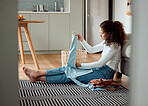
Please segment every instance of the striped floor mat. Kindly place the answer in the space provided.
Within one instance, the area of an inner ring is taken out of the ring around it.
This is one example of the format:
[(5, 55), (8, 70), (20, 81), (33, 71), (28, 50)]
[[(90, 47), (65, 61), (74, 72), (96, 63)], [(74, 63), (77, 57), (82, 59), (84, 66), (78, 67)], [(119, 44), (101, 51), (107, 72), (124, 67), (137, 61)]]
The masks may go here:
[(104, 91), (93, 91), (88, 88), (86, 88), (80, 87), (74, 84), (48, 84), (44, 82), (40, 82), (32, 83), (30, 81), (26, 80), (20, 80), (19, 83), (19, 90), (20, 106), (113, 106), (127, 106), (129, 101), (129, 96), (128, 92), (129, 92), (126, 88), (122, 87), (120, 89), (113, 91), (108, 91), (110, 90)]

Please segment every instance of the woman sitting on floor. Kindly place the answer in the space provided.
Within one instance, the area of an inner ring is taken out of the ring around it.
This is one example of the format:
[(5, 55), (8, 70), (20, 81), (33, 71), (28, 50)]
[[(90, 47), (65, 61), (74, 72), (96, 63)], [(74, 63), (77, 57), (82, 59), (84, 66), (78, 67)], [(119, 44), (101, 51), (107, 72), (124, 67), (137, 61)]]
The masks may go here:
[[(103, 22), (100, 25), (100, 30), (101, 34), (100, 36), (103, 40), (101, 43), (93, 47), (90, 46), (83, 38), (80, 34), (76, 34), (76, 35), (84, 48), (85, 48), (88, 53), (94, 53), (102, 51), (102, 57), (98, 61), (90, 63), (81, 63), (76, 62), (76, 67), (80, 67), (83, 69), (92, 69), (92, 72), (81, 76), (77, 77), (77, 80), (83, 83), (89, 83), (91, 80), (96, 79), (101, 79), (99, 78), (106, 79), (113, 79), (114, 74), (117, 68), (120, 61), (121, 55), (121, 48), (124, 43), (126, 36), (122, 23), (118, 21), (113, 22), (113, 21), (108, 20)], [(41, 71), (34, 70), (24, 67), (23, 66), (24, 73), (27, 75), (31, 82), (40, 81), (45, 81), (48, 83), (73, 83), (73, 80), (67, 77), (65, 73), (65, 67)]]

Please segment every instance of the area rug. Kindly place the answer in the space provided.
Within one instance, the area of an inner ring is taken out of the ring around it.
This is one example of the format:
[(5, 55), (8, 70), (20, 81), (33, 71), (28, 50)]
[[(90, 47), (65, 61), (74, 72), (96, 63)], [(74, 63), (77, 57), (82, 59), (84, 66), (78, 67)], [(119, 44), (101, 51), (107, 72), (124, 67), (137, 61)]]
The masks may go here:
[(45, 82), (41, 82), (31, 83), (30, 81), (26, 80), (20, 80), (19, 83), (19, 94), (20, 106), (127, 106), (129, 102), (129, 90), (121, 86), (121, 88), (114, 91), (108, 91), (110, 90), (103, 91), (105, 90), (97, 91), (93, 91), (88, 88), (81, 87), (76, 85), (77, 84), (48, 84)]

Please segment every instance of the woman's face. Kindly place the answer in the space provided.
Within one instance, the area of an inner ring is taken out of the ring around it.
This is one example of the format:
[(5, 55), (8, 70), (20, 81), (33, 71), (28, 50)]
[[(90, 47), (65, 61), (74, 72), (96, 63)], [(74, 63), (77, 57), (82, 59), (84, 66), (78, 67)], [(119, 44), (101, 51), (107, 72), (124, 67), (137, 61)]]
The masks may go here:
[(102, 28), (100, 28), (100, 37), (104, 40), (106, 40), (107, 34), (108, 33), (104, 32)]

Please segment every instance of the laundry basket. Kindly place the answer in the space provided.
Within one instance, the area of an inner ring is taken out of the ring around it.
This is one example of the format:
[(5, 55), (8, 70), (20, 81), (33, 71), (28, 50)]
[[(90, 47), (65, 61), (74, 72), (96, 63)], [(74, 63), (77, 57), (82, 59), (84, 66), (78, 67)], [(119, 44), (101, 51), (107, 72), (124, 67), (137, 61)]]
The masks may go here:
[[(79, 48), (76, 52), (76, 62), (83, 63), (85, 63), (87, 59), (87, 52), (84, 50), (79, 50)], [(62, 67), (66, 65), (68, 60), (69, 54), (69, 50), (62, 50), (61, 53), (61, 55)]]

